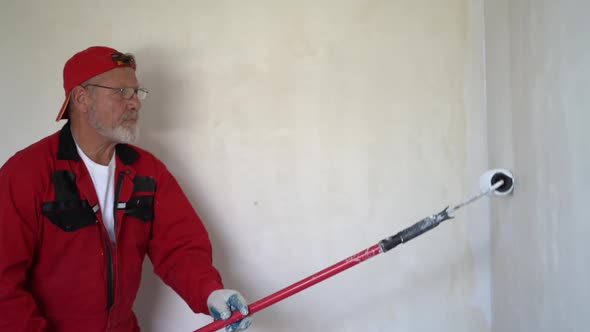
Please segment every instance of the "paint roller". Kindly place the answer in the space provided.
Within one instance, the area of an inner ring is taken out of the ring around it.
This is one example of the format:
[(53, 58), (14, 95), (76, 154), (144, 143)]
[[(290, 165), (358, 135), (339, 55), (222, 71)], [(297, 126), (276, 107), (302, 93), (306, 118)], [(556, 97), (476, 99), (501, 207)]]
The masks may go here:
[[(444, 221), (454, 218), (454, 213), (461, 208), (485, 196), (504, 196), (512, 193), (514, 188), (514, 176), (508, 169), (491, 169), (482, 174), (479, 179), (480, 193), (473, 197), (457, 205), (446, 208), (417, 222), (411, 226), (390, 237), (383, 239), (376, 244), (316, 273), (259, 300), (249, 304), (249, 316), (253, 314), (341, 272), (379, 254), (384, 253), (423, 234), (437, 226)], [(217, 320), (193, 332), (213, 332), (238, 321), (246, 317), (236, 310), (227, 320)]]

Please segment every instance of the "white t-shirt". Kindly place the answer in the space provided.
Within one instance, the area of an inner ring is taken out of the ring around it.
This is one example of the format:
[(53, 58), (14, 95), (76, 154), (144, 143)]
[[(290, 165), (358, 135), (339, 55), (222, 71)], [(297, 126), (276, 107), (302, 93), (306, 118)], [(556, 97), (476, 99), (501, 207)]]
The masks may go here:
[(114, 194), (115, 152), (107, 166), (96, 163), (87, 156), (76, 143), (76, 146), (79, 154), (86, 166), (90, 174), (96, 191), (102, 216), (103, 222), (108, 232), (110, 238), (113, 243), (116, 243), (114, 215)]

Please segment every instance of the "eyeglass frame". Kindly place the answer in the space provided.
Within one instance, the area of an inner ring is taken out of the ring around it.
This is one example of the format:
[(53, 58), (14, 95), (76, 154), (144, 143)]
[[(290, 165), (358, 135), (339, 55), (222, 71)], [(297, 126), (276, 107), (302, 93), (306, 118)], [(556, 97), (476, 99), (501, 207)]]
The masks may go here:
[[(100, 85), (94, 84), (87, 84), (82, 86), (84, 88), (91, 86), (117, 91), (121, 97), (125, 100), (130, 100), (136, 94), (139, 100), (144, 100), (146, 99), (149, 92), (147, 89), (139, 87), (137, 88), (127, 87), (119, 88)], [(129, 89), (133, 89), (133, 93), (127, 98), (125, 98), (125, 91), (129, 91)], [(140, 96), (140, 92), (144, 93), (143, 97)]]

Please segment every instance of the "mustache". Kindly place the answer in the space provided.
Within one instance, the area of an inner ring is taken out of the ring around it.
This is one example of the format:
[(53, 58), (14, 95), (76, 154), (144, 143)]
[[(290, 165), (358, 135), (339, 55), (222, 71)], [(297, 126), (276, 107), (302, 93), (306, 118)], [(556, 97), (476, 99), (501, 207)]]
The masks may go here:
[(129, 111), (123, 115), (121, 119), (122, 121), (133, 120), (138, 120), (139, 116), (139, 112), (137, 111)]

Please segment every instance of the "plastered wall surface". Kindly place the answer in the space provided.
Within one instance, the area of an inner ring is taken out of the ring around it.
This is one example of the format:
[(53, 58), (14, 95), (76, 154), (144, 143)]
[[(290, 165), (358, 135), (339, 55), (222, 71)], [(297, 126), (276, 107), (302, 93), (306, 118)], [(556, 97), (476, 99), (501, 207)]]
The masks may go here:
[(518, 177), (513, 198), (494, 201), (491, 207), (492, 293), (493, 331), (586, 331), (590, 323), (590, 313), (587, 302), (590, 297), (590, 256), (586, 247), (590, 230), (586, 211), (589, 196), (590, 142), (586, 136), (587, 131), (590, 81), (590, 47), (586, 41), (590, 25), (585, 14), (590, 8), (590, 3), (583, 1), (517, 1), (486, 1), (486, 40), (489, 161), (492, 166), (503, 165), (512, 168)]
[[(483, 44), (482, 4), (477, 1), (262, 1), (98, 1), (3, 1), (0, 13), (0, 95), (2, 106), (0, 163), (31, 143), (61, 128), (53, 120), (63, 99), (61, 76), (62, 64), (75, 52), (95, 43), (109, 45), (137, 55), (139, 80), (150, 92), (141, 112), (142, 137), (139, 143), (168, 164), (208, 227), (214, 248), (214, 259), (228, 287), (239, 289), (252, 301), (263, 297), (371, 245), (451, 203), (476, 192), (476, 176), (485, 169), (486, 147), (482, 60)], [(300, 293), (256, 315), (251, 331), (490, 331), (489, 221), (484, 202), (428, 234)], [(151, 266), (146, 259), (143, 284), (135, 306), (143, 331), (191, 331), (210, 321), (207, 316), (193, 314), (175, 294), (151, 274)]]

